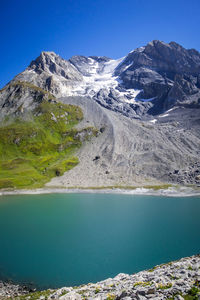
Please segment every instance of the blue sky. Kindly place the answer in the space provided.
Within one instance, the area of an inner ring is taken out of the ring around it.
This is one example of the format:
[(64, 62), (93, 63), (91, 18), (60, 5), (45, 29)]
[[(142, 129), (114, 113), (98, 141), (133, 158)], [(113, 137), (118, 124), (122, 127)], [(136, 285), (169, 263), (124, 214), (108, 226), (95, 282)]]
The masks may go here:
[(1, 33), (0, 56), (0, 87), (2, 87), (17, 74), (22, 71), (29, 65), (30, 61), (34, 59), (39, 55), (41, 51), (53, 51), (66, 59), (78, 54), (85, 55), (100, 55), (114, 58), (118, 58), (123, 56), (133, 49), (142, 46), (154, 39), (159, 39), (166, 42), (175, 41), (187, 48), (194, 48), (200, 51), (200, 37), (199, 33), (200, 25), (200, 0), (170, 0), (166, 1), (158, 0), (56, 0), (9, 0), (11, 1), (0, 0), (0, 23)]

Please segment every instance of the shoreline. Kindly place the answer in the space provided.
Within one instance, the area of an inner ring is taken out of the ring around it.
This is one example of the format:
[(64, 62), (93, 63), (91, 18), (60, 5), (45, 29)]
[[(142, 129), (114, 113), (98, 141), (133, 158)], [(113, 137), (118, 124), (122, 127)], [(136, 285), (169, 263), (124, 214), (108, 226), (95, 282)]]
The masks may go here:
[(175, 186), (164, 187), (164, 185), (162, 186), (130, 187), (78, 187), (64, 188), (57, 187), (47, 188), (47, 187), (35, 189), (25, 189), (19, 190), (21, 189), (7, 190), (0, 190), (0, 196), (15, 195), (28, 195), (51, 194), (55, 194), (86, 193), (110, 194), (138, 195), (145, 196), (152, 196), (175, 197), (185, 197), (200, 196), (200, 187)]
[(186, 257), (173, 261), (159, 265), (157, 265), (150, 269), (145, 270), (132, 274), (127, 274), (121, 273), (112, 278), (108, 278), (104, 280), (94, 283), (83, 284), (78, 286), (64, 287), (53, 289), (49, 289), (41, 291), (37, 290), (33, 291), (28, 289), (23, 285), (17, 285), (0, 281), (0, 299), (25, 299), (29, 300), (42, 299), (78, 300), (87, 299), (105, 300), (109, 299), (113, 300), (125, 298), (126, 299), (137, 299), (141, 300), (150, 299), (172, 299), (183, 300), (190, 296), (190, 299), (197, 299), (200, 294), (200, 255), (197, 254), (192, 256)]

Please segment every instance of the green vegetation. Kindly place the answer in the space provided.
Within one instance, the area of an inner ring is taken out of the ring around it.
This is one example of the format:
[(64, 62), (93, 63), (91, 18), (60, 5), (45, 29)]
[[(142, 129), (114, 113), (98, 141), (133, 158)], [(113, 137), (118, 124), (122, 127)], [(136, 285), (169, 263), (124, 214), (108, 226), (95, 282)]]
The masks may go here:
[(168, 289), (172, 287), (172, 283), (167, 283), (166, 285), (160, 284), (159, 283), (157, 288), (159, 291), (159, 289), (163, 290), (164, 289)]
[(68, 291), (63, 291), (60, 296), (63, 296), (67, 294), (68, 293), (70, 292)]
[(109, 300), (115, 300), (116, 298), (117, 297), (113, 294), (108, 294), (106, 299)]
[(86, 128), (80, 131), (73, 127), (84, 117), (79, 107), (50, 101), (42, 101), (29, 118), (29, 121), (20, 119), (19, 118), (2, 122), (0, 129), (0, 189), (5, 188), (36, 188), (41, 187), (53, 177), (62, 175), (64, 172), (69, 170), (78, 164), (78, 158), (74, 156), (75, 151), (81, 146), (83, 140), (87, 140), (93, 135), (97, 135), (97, 130), (93, 128)]
[(95, 294), (98, 294), (100, 291), (100, 289), (98, 288), (95, 289)]
[[(138, 188), (143, 188), (150, 189), (150, 188), (155, 190), (164, 189), (172, 186), (174, 185), (167, 185), (149, 186), (135, 186), (117, 185), (110, 185), (106, 186), (89, 186), (91, 187), (73, 186), (67, 188), (71, 189), (69, 188), (74, 188), (86, 190), (95, 190), (112, 189), (117, 189), (130, 190), (134, 190)], [(152, 270), (148, 270), (149, 272), (153, 271), (153, 268)], [(95, 132), (94, 130), (94, 135), (96, 135)]]
[(145, 282), (141, 281), (143, 282), (137, 282), (133, 284), (134, 287), (139, 286), (145, 287), (146, 286), (151, 285), (151, 282), (147, 281), (149, 282)]
[[(146, 271), (151, 272), (152, 272), (158, 268), (165, 266), (169, 266), (172, 265), (172, 262), (167, 262), (169, 263), (164, 263), (160, 265), (155, 266), (152, 268)], [(177, 262), (175, 261), (177, 260), (173, 261), (173, 262)]]
[(9, 298), (7, 299), (23, 300), (36, 300), (43, 296), (45, 300), (49, 298), (48, 297), (52, 292), (52, 290), (47, 290), (43, 291), (38, 291), (31, 293), (25, 294), (27, 295), (17, 296), (13, 298)]
[(150, 185), (144, 186), (144, 188), (156, 190), (164, 189), (168, 189), (170, 187), (175, 186), (171, 184), (164, 184), (162, 185)]
[(178, 295), (182, 296), (185, 300), (198, 300), (199, 298), (200, 292), (199, 285), (197, 286), (198, 285), (194, 285), (188, 292), (187, 294), (183, 295), (184, 294), (177, 294), (167, 300), (174, 300), (176, 297)]

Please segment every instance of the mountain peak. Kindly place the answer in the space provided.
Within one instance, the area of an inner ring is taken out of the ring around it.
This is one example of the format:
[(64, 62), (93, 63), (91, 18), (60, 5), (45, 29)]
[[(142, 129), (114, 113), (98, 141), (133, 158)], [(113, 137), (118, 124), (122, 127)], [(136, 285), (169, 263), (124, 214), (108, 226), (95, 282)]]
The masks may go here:
[(40, 55), (49, 55), (58, 56), (54, 51), (42, 51)]
[(33, 69), (37, 71), (45, 70), (45, 65), (52, 65), (50, 64), (55, 63), (55, 59), (59, 57), (57, 54), (51, 51), (42, 51), (38, 57), (34, 60), (33, 60), (29, 66), (29, 68)]

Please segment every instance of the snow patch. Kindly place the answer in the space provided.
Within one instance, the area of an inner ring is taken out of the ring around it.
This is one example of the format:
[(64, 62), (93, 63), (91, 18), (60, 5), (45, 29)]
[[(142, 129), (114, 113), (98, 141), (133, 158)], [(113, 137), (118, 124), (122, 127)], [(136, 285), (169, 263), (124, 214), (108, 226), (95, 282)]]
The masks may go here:
[(145, 102), (149, 102), (155, 100), (157, 98), (155, 97), (151, 98), (145, 99), (136, 99), (139, 101)]
[(178, 108), (176, 106), (172, 108), (165, 112), (168, 113)]
[(167, 114), (162, 115), (158, 116), (161, 118), (169, 116), (168, 112)]
[(154, 120), (152, 120), (148, 121), (155, 124), (157, 121), (157, 119), (152, 119)]
[[(126, 90), (120, 87), (121, 81), (120, 83), (119, 77), (114, 75), (115, 70), (123, 61), (125, 57), (115, 60), (110, 60), (102, 64), (91, 58), (88, 58), (89, 62), (87, 66), (87, 75), (83, 75), (83, 81), (78, 83), (77, 85), (66, 85), (65, 81), (64, 83), (59, 83), (62, 96), (78, 96), (80, 95), (85, 96), (89, 96), (93, 97), (96, 94), (102, 89), (108, 92), (112, 89), (114, 89), (117, 96), (123, 102), (131, 103), (135, 102), (135, 98), (140, 92), (140, 90), (128, 89)], [(60, 77), (59, 80), (60, 82)]]

